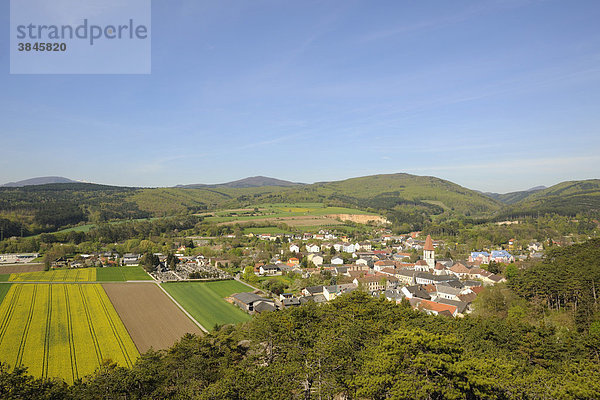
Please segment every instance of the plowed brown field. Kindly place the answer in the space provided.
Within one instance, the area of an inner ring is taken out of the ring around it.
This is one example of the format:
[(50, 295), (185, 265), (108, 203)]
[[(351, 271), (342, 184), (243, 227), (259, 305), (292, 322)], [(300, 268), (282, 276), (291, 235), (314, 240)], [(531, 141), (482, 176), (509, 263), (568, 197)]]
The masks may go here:
[(168, 298), (156, 284), (152, 283), (106, 283), (102, 285), (138, 349), (142, 354), (152, 347), (156, 350), (169, 348), (186, 333), (202, 334), (201, 330)]
[(10, 274), (14, 273), (33, 272), (43, 271), (45, 267), (44, 268), (44, 264), (36, 263), (30, 264), (20, 264), (0, 265), (0, 274)]

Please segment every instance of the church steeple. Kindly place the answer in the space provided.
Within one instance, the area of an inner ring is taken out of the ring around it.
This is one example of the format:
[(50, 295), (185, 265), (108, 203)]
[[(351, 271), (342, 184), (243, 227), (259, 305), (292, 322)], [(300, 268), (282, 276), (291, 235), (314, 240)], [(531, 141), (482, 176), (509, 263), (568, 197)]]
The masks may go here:
[(435, 251), (432, 240), (430, 235), (428, 235), (426, 239), (425, 244), (423, 249), (424, 251), (424, 259), (429, 267), (430, 268), (434, 268), (435, 266)]

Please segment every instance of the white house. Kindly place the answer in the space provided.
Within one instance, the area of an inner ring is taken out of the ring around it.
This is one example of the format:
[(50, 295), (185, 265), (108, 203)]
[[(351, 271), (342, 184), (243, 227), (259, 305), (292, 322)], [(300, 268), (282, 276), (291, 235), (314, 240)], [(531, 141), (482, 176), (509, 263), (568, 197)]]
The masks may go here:
[(342, 265), (344, 262), (342, 258), (340, 257), (335, 257), (331, 259), (331, 264), (336, 265)]
[(320, 266), (322, 265), (324, 260), (322, 256), (318, 254), (313, 253), (308, 255), (308, 260), (312, 262), (315, 266)]
[(305, 246), (307, 251), (311, 253), (318, 253), (320, 250), (320, 246), (319, 246), (316, 244), (308, 244)]
[(342, 251), (348, 253), (353, 253), (356, 251), (355, 246), (354, 244), (350, 243), (344, 243), (342, 247)]
[(301, 252), (300, 251), (300, 247), (296, 244), (291, 244), (289, 248), (290, 250), (290, 252), (297, 253)]

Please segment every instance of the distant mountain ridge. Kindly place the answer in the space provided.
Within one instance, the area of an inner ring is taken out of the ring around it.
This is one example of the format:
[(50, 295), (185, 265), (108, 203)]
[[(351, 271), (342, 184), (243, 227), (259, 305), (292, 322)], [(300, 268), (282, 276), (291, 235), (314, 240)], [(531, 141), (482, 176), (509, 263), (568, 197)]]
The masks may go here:
[(221, 187), (232, 188), (250, 188), (270, 186), (281, 187), (288, 187), (304, 185), (304, 184), (273, 178), (261, 176), (255, 176), (220, 184), (200, 184), (180, 185), (174, 186), (177, 188), (191, 189), (208, 188), (217, 188)]
[(545, 186), (538, 186), (522, 191), (511, 192), (502, 194), (498, 193), (488, 192), (482, 193), (485, 195), (506, 204), (514, 204), (519, 202), (525, 199), (535, 193), (544, 190), (548, 188)]
[(1, 187), (21, 187), (35, 185), (40, 185), (60, 183), (81, 183), (64, 177), (52, 176), (48, 176), (46, 177), (40, 177), (32, 178), (15, 182), (10, 182), (0, 186)]
[(338, 181), (303, 184), (259, 176), (216, 185), (194, 185), (150, 188), (122, 187), (79, 182), (60, 177), (42, 177), (11, 183), (0, 188), (0, 224), (5, 224), (5, 233), (18, 234), (23, 227), (29, 233), (49, 232), (84, 222), (147, 218), (253, 206), (270, 203), (315, 203), (374, 211), (385, 216), (404, 231), (419, 230), (434, 216), (443, 214), (495, 220), (515, 219), (553, 213), (569, 216), (582, 215), (600, 219), (600, 179), (564, 182), (542, 190), (538, 187), (526, 191), (503, 194), (503, 202), (491, 196), (436, 177), (398, 173), (358, 177)]

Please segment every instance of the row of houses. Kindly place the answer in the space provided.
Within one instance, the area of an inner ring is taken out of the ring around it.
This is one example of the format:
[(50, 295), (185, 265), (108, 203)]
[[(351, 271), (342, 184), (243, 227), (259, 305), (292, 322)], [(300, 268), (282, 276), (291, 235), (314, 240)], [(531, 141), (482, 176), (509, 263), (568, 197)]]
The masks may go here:
[(488, 264), (492, 261), (498, 263), (510, 263), (515, 261), (515, 257), (505, 250), (494, 250), (490, 252), (485, 251), (475, 252), (471, 252), (469, 258), (469, 262), (478, 262), (482, 264)]

